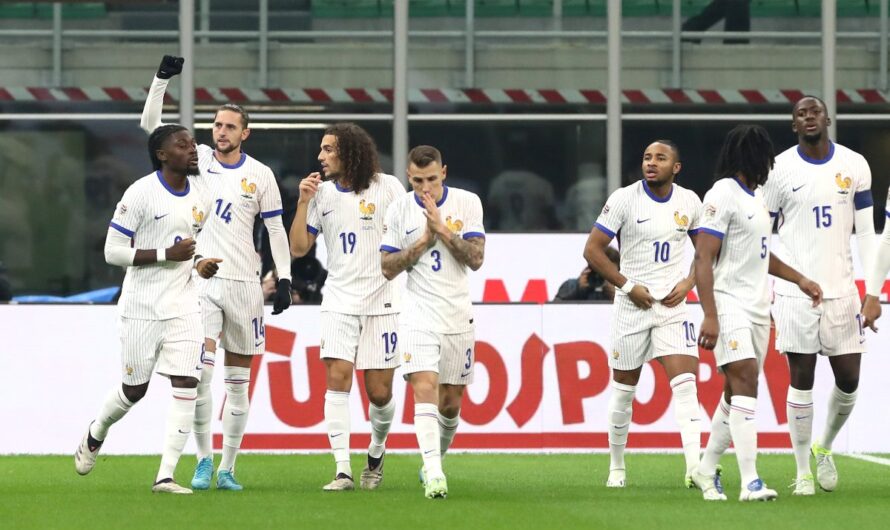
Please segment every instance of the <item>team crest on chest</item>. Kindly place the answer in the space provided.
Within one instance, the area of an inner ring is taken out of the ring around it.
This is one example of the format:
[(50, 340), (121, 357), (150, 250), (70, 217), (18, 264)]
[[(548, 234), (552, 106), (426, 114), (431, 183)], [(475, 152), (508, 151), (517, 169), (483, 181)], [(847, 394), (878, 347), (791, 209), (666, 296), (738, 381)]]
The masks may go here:
[(835, 177), (835, 182), (838, 187), (838, 194), (845, 195), (849, 194), (850, 189), (852, 184), (852, 179), (849, 177), (843, 177), (839, 171)]
[(683, 214), (679, 211), (675, 211), (673, 217), (674, 221), (677, 226), (676, 231), (681, 232), (687, 232), (689, 223), (689, 219), (688, 216)]
[(248, 178), (242, 178), (241, 183), (241, 188), (244, 193), (241, 196), (248, 199), (252, 199), (257, 189), (257, 185), (252, 182), (248, 182)]
[(195, 222), (196, 227), (202, 223), (205, 217), (205, 213), (199, 210), (197, 206), (193, 206), (192, 211), (192, 215)]
[(453, 221), (451, 216), (447, 216), (445, 222), (446, 226), (451, 232), (456, 234), (460, 232), (464, 225), (462, 221), (458, 219)]
[(374, 203), (368, 202), (363, 198), (359, 203), (360, 219), (365, 220), (373, 220), (373, 216), (376, 210), (376, 207)]

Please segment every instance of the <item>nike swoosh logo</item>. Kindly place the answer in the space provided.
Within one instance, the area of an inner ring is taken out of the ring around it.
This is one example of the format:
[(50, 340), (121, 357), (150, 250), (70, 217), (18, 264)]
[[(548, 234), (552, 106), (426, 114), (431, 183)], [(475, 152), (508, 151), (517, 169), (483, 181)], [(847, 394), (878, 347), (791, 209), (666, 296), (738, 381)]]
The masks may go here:
[(753, 214), (748, 215), (747, 218), (749, 220), (754, 219), (752, 218), (756, 215), (752, 213)]
[(255, 347), (258, 347), (264, 344), (264, 341), (259, 341), (261, 342), (255, 343)]
[(384, 360), (385, 362), (389, 362), (395, 358), (395, 356), (391, 356), (393, 357), (385, 357)]
[(642, 220), (638, 219), (636, 220), (637, 224), (640, 224), (648, 221), (652, 218), (647, 218)]
[(213, 171), (212, 169), (208, 169), (207, 172), (213, 174), (221, 174), (221, 172)]
[(804, 419), (810, 417), (809, 415), (805, 415), (803, 416), (795, 416), (795, 419), (798, 420)]
[(463, 373), (459, 376), (462, 378), (465, 378), (469, 376), (471, 374), (469, 373)]
[(848, 413), (838, 413), (838, 416), (848, 416), (850, 415), (849, 411)]
[(410, 230), (406, 231), (406, 235), (409, 235), (418, 229), (420, 227)]
[(231, 414), (233, 416), (242, 416), (246, 413), (242, 412), (238, 413), (236, 411), (232, 411)]
[(344, 433), (337, 433), (335, 434), (330, 434), (329, 437), (331, 438), (335, 438), (340, 436)]
[(745, 420), (748, 421), (752, 421), (756, 418), (752, 417), (747, 417), (746, 415)]
[(424, 454), (429, 454), (435, 451), (435, 449), (431, 449), (431, 450), (424, 451)]
[(154, 218), (156, 220), (158, 220), (170, 214), (164, 214), (162, 215), (155, 215)]
[(334, 210), (329, 210), (324, 212), (323, 211), (322, 216), (325, 216), (331, 213)]
[(701, 421), (700, 418), (694, 418), (690, 419), (690, 421), (695, 422)]
[(795, 192), (799, 190), (805, 186), (806, 185), (800, 185), (802, 186), (794, 187), (792, 188), (792, 192)]
[(182, 431), (181, 429), (177, 429), (180, 434), (189, 434), (192, 432), (190, 431)]

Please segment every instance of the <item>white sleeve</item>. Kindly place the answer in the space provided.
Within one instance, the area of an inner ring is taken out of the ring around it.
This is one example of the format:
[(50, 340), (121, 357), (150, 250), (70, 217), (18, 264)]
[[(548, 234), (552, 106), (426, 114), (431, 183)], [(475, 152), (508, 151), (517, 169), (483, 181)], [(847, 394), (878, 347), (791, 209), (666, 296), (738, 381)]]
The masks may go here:
[(290, 252), (286, 232), (284, 228), (281, 215), (277, 215), (272, 217), (264, 218), (264, 224), (268, 231), (272, 255), (276, 270), (279, 279), (291, 279), (291, 269)]
[(609, 197), (594, 226), (611, 238), (614, 238), (625, 222), (627, 211), (627, 203), (625, 196), (628, 190), (624, 188), (617, 190)]
[(871, 173), (867, 162), (862, 158), (859, 176), (853, 199), (855, 211), (854, 216), (854, 224), (860, 261), (865, 269), (864, 272), (866, 280), (866, 293), (877, 296), (883, 285), (883, 276), (886, 275), (886, 269), (880, 279), (876, 281), (877, 275), (870, 270), (876, 264), (875, 251), (875, 239), (873, 209), (873, 197), (871, 191)]
[(165, 93), (169, 80), (154, 77), (144, 107), (140, 123), (141, 128), (149, 134), (162, 125), (161, 118)]
[(307, 209), (306, 230), (310, 233), (316, 236), (322, 231), (321, 218), (318, 212), (318, 207), (319, 193), (317, 193), (309, 202)]
[(702, 209), (702, 202), (696, 193), (689, 190), (690, 197), (689, 204), (690, 212), (690, 222), (687, 231), (688, 235), (694, 235), (697, 233), (701, 223)]
[(123, 267), (132, 266), (137, 249), (131, 247), (131, 238), (113, 227), (108, 228), (104, 249), (105, 260), (108, 264)]
[(384, 231), (379, 251), (393, 253), (402, 250), (401, 226), (399, 212), (398, 202), (393, 202), (387, 209), (385, 217)]
[(467, 216), (462, 238), (467, 239), (477, 237), (485, 238), (485, 231), (483, 223), (483, 210), (481, 201), (477, 195), (473, 194), (471, 197)]
[(727, 197), (725, 191), (726, 188), (719, 182), (705, 195), (700, 226), (698, 233), (706, 233), (723, 240), (734, 214), (733, 202), (731, 197)]

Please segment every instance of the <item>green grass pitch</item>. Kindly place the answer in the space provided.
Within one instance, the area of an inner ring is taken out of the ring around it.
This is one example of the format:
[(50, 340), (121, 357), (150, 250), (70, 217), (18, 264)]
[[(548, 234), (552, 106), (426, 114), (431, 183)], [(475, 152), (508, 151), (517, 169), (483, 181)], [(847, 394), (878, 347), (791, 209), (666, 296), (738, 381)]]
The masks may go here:
[[(622, 491), (604, 488), (609, 456), (602, 454), (520, 455), (490, 454), (449, 454), (445, 462), (449, 481), (449, 498), (442, 500), (425, 500), (417, 476), (420, 459), (415, 455), (388, 455), (384, 483), (379, 491), (324, 493), (320, 487), (332, 478), (333, 464), (330, 455), (268, 455), (246, 454), (239, 456), (238, 477), (246, 489), (241, 493), (211, 490), (188, 496), (152, 494), (149, 490), (159, 463), (158, 456), (101, 456), (94, 471), (86, 477), (76, 475), (71, 456), (0, 456), (0, 528), (172, 528), (365, 528), (372, 529), (479, 528), (574, 528), (763, 529), (874, 529), (890, 527), (890, 467), (841, 456), (836, 457), (840, 475), (839, 489), (832, 493), (818, 491), (815, 497), (796, 499), (788, 488), (795, 468), (791, 454), (760, 455), (757, 465), (765, 482), (780, 493), (777, 502), (746, 504), (738, 503), (739, 478), (734, 458), (728, 454), (723, 461), (727, 503), (704, 503), (698, 491), (682, 487), (683, 462), (680, 454), (628, 454), (628, 487)], [(184, 485), (189, 483), (195, 459), (186, 455), (177, 469), (177, 480)], [(353, 469), (357, 476), (363, 467), (363, 455), (353, 455)]]

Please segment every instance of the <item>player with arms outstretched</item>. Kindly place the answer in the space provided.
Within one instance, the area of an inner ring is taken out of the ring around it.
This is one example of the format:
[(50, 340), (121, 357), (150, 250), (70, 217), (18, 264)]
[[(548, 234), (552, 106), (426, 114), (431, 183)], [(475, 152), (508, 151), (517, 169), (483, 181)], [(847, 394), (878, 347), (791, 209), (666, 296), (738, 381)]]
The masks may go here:
[[(154, 130), (148, 141), (149, 152), (155, 171), (137, 181), (127, 189), (117, 207), (108, 231), (105, 246), (106, 261), (110, 264), (127, 268), (119, 304), (120, 319), (122, 384), (111, 391), (74, 454), (77, 473), (85, 475), (91, 471), (110, 427), (124, 416), (145, 394), (154, 370), (170, 379), (173, 390), (172, 404), (168, 413), (162, 462), (151, 491), (190, 495), (191, 490), (174, 483), (173, 473), (192, 427), (198, 383), (201, 373), (202, 339), (198, 291), (192, 276), (195, 236), (204, 223), (208, 205), (192, 184), (190, 176), (198, 174), (196, 145), (187, 128), (177, 125), (167, 125)], [(215, 259), (198, 264), (199, 274), (209, 278), (215, 271)]]
[[(248, 389), (252, 359), (265, 351), (264, 317), (260, 259), (254, 244), (254, 225), (258, 214), (267, 229), (278, 279), (273, 314), (278, 314), (290, 306), (290, 259), (287, 237), (281, 218), (283, 211), (278, 186), (270, 168), (243, 152), (241, 146), (250, 134), (248, 113), (238, 105), (227, 104), (218, 108), (214, 119), (212, 135), (214, 146), (198, 145), (198, 154), (201, 177), (198, 181), (211, 204), (206, 225), (198, 240), (198, 253), (217, 256), (224, 264), (209, 262), (205, 266), (218, 268), (217, 276), (201, 284), (201, 301), (205, 346), (203, 374), (199, 385), (194, 427), (198, 461), (192, 482), (193, 489), (209, 489), (213, 471), (210, 424), (212, 413), (211, 385), (217, 347), (225, 349), (225, 380), (226, 396), (222, 421), (223, 439), (222, 456), (217, 475), (217, 489), (238, 491), (244, 488), (235, 478), (235, 462), (247, 423), (249, 408)], [(164, 94), (170, 78), (181, 71), (183, 58), (165, 56), (152, 83), (142, 116), (141, 127), (149, 133), (159, 127)], [(206, 262), (199, 255), (198, 264)]]
[(340, 123), (325, 129), (318, 157), (324, 176), (324, 181), (319, 173), (312, 173), (302, 180), (295, 218), (290, 230), (291, 253), (296, 257), (304, 256), (314, 246), (318, 233), (322, 234), (327, 252), (328, 275), (322, 300), (320, 325), (321, 357), (326, 364), (327, 378), (324, 413), (328, 436), (336, 465), (335, 479), (322, 488), (326, 491), (354, 490), (354, 484), (349, 457), (350, 419), (348, 404), (354, 370), (363, 370), (372, 432), (366, 467), (362, 472), (360, 486), (365, 489), (376, 489), (382, 482), (386, 439), (394, 416), (395, 404), (392, 398), (392, 377), (398, 365), (398, 289), (382, 276), (378, 251), (384, 228), (384, 215), (394, 200), (404, 194), (405, 188), (395, 177), (380, 172), (376, 146), (369, 134), (356, 124)]

